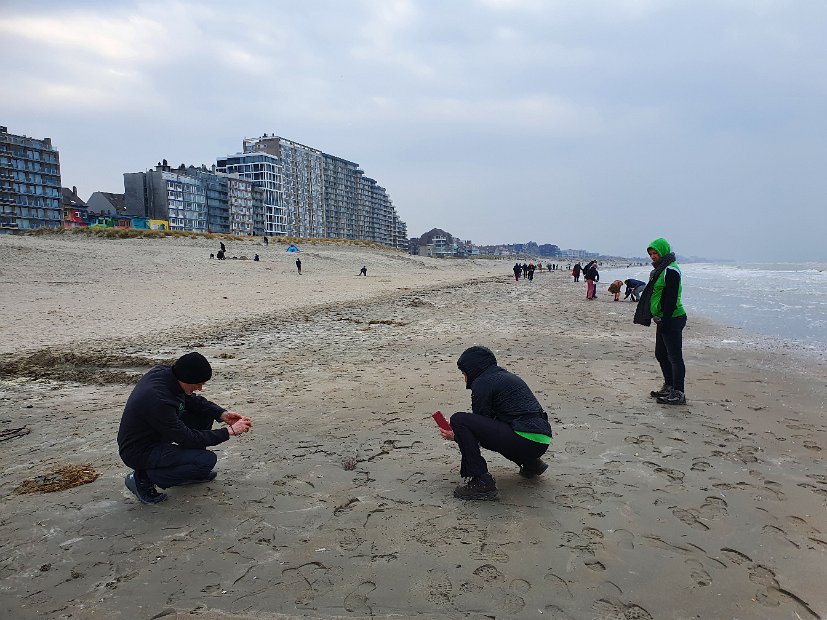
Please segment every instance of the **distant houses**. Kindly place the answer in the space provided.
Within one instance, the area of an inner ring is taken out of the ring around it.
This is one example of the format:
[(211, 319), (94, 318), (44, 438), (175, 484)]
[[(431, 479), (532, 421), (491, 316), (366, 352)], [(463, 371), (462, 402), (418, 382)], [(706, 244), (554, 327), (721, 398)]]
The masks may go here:
[(104, 215), (127, 215), (125, 195), (107, 192), (95, 191), (86, 202), (88, 209), (92, 212)]

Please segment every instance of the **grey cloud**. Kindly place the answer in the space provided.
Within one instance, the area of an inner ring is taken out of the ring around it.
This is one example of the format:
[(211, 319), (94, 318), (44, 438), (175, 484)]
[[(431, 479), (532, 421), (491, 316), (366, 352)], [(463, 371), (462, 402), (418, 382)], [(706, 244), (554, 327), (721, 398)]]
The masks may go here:
[[(215, 157), (239, 150), (242, 138), (272, 132), (361, 163), (388, 191), (413, 236), (436, 226), (482, 243), (536, 240), (618, 254), (638, 254), (654, 236), (669, 236), (683, 254), (762, 258), (827, 258), (820, 237), (827, 224), (822, 204), (826, 188), (817, 162), (825, 162), (825, 84), (821, 78), (827, 6), (818, 3), (756, 2), (541, 2), (533, 0), (488, 0), (442, 3), (414, 1), (340, 3), (330, 0), (300, 3), (136, 2), (4, 2), (0, 10), (0, 54), (12, 60), (0, 70), (10, 93), (0, 101), (0, 121), (13, 132), (52, 137), (61, 152), (65, 184), (76, 185), (87, 195), (96, 190), (122, 191), (122, 172), (147, 169), (163, 156), (173, 162), (211, 163)], [(35, 46), (59, 24), (67, 30)]]

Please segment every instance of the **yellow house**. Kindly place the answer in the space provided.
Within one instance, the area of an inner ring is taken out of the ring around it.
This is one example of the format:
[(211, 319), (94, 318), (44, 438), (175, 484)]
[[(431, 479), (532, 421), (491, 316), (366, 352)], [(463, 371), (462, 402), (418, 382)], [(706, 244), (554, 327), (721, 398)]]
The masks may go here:
[(167, 220), (149, 219), (149, 228), (152, 230), (170, 230), (169, 224)]

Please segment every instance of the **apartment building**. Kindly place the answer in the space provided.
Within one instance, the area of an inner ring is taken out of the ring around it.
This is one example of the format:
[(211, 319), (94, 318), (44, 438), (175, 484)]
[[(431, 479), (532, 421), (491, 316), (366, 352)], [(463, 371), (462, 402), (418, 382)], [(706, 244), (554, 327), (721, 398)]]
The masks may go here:
[[(226, 176), (228, 201), (229, 221), (230, 233), (237, 235), (254, 235), (254, 216), (256, 204), (262, 205), (259, 211), (263, 212), (263, 192), (260, 188), (256, 188), (250, 180), (230, 176)], [(254, 198), (254, 193), (260, 195)]]
[(170, 169), (165, 160), (152, 171), (124, 174), (124, 181), (126, 210), (129, 215), (169, 221), (170, 230), (184, 230), (198, 232), (208, 232), (207, 203), (207, 190), (205, 182), (186, 168)]
[(258, 189), (253, 191), (254, 202), (261, 205), (261, 209), (254, 209), (253, 218), (253, 232), (257, 235), (288, 235), (287, 218), (282, 189), (282, 167), (278, 157), (267, 152), (257, 151), (258, 152), (240, 153), (217, 158), (216, 172), (250, 181)]
[(0, 233), (5, 233), (42, 227), (63, 228), (63, 211), (61, 203), (61, 186), (59, 154), (53, 147), (50, 138), (37, 139), (9, 133), (6, 126), (0, 126)]
[(358, 164), (275, 135), (264, 134), (261, 138), (245, 139), (243, 145), (245, 153), (266, 153), (278, 158), (281, 164), (282, 196), (285, 212), (285, 225), (289, 235), (303, 237), (319, 237), (367, 240), (402, 249), (407, 247), (407, 228), (399, 217), (385, 189), (365, 174)]
[(356, 163), (341, 158), (326, 154), (323, 159), (323, 204), (326, 224), (325, 237), (344, 239), (360, 239), (357, 223), (359, 219), (358, 214), (357, 198), (359, 194), (360, 182), (363, 172)]
[(306, 238), (325, 236), (325, 212), (323, 206), (322, 177), (324, 155), (321, 151), (278, 136), (265, 135), (255, 139), (244, 139), (243, 148), (245, 153), (267, 153), (277, 157), (281, 165), (282, 199), (284, 207), (285, 223), (289, 235)]

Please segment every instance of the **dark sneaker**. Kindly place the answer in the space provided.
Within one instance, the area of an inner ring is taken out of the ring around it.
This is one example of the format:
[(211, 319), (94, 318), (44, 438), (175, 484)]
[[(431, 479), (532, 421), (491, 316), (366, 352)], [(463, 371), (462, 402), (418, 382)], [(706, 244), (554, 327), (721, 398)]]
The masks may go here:
[(664, 383), (662, 387), (658, 390), (650, 391), (650, 396), (654, 398), (667, 397), (671, 394), (672, 390), (671, 386), (665, 383)]
[(673, 390), (668, 396), (662, 397), (657, 398), (657, 402), (661, 404), (674, 405), (686, 405), (686, 398), (684, 393), (677, 390)]
[(143, 504), (157, 504), (167, 500), (167, 495), (163, 493), (159, 493), (151, 482), (147, 479), (138, 477), (135, 472), (131, 472), (125, 479), (125, 485)]
[(530, 462), (520, 466), (519, 476), (520, 475), (526, 478), (532, 478), (542, 474), (548, 469), (548, 464), (538, 458)]
[(204, 478), (198, 479), (192, 479), (181, 482), (175, 486), (184, 486), (191, 485), (200, 484), (213, 481), (217, 477), (217, 473), (214, 471), (210, 471), (208, 475)]
[(468, 500), (496, 500), (498, 493), (493, 477), (488, 474), (486, 476), (474, 477), (470, 478), (466, 484), (457, 486), (454, 492), (454, 497), (459, 499)]

